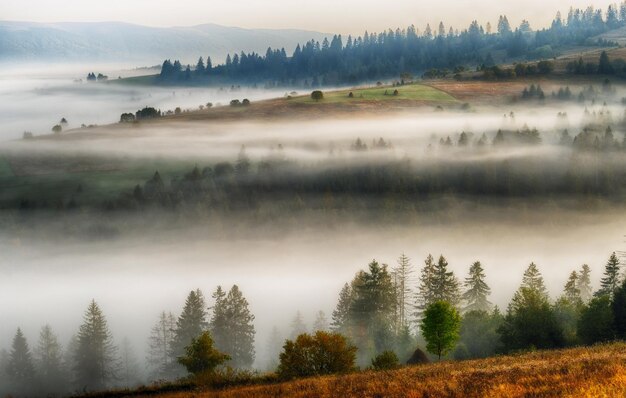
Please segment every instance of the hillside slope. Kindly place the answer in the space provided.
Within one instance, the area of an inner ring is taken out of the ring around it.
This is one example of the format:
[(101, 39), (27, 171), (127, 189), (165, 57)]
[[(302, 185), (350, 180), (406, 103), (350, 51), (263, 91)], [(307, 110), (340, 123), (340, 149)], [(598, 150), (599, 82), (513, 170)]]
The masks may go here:
[(455, 362), (445, 362), (427, 365), (407, 367), (395, 371), (379, 372), (366, 372), (343, 376), (307, 379), (281, 384), (244, 387), (212, 392), (171, 393), (160, 396), (170, 398), (243, 398), (288, 397), (293, 398), (316, 397), (384, 397), (388, 398), (415, 397), (617, 397), (626, 396), (626, 343), (617, 343), (587, 348), (536, 352), (517, 356), (505, 356), (486, 359)]
[(275, 48), (285, 47), (288, 52), (292, 52), (296, 45), (312, 39), (321, 41), (328, 34), (301, 30), (292, 30), (246, 29), (209, 24), (187, 27), (158, 28), (117, 22), (87, 23), (40, 23), (5, 21), (0, 21), (0, 61), (77, 61), (126, 62), (130, 61), (156, 63), (160, 63), (167, 58), (180, 59), (185, 62), (195, 62), (199, 56), (211, 56), (216, 61), (222, 61), (226, 54), (240, 51), (265, 53), (268, 46)]

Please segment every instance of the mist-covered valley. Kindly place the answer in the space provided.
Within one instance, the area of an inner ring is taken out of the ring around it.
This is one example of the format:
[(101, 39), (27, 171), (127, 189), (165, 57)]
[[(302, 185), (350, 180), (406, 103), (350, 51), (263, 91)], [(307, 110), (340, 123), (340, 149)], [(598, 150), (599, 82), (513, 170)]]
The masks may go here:
[[(3, 120), (3, 133), (32, 123), (33, 138), (8, 132), (0, 146), (0, 314), (0, 348), (9, 352), (18, 326), (35, 352), (41, 326), (49, 323), (62, 346), (65, 370), (72, 374), (72, 337), (78, 334), (85, 310), (94, 299), (105, 314), (117, 352), (116, 362), (126, 372), (107, 386), (132, 386), (160, 379), (150, 361), (150, 334), (162, 311), (180, 316), (190, 290), (201, 289), (205, 296), (207, 316), (212, 317), (215, 287), (239, 287), (254, 317), (254, 360), (247, 366), (260, 371), (273, 370), (278, 360), (277, 344), (303, 330), (294, 320), (299, 312), (309, 332), (320, 326), (320, 310), (329, 329), (342, 287), (374, 259), (394, 269), (402, 253), (410, 257), (414, 272), (407, 282), (412, 293), (406, 304), (415, 313), (421, 270), (428, 255), (446, 257), (450, 271), (462, 282), (475, 260), (481, 262), (492, 293), (488, 300), (505, 312), (530, 262), (537, 263), (551, 298), (559, 297), (571, 271), (590, 265), (592, 289), (598, 289), (607, 257), (624, 246), (626, 179), (625, 125), (620, 88), (584, 102), (554, 100), (540, 103), (509, 100), (498, 106), (481, 103), (422, 106), (372, 114), (360, 112), (317, 118), (294, 112), (293, 117), (231, 120), (204, 118), (203, 112), (132, 123), (117, 123), (120, 113), (147, 106), (192, 108), (207, 101), (228, 103), (232, 98), (251, 98), (251, 110), (261, 98), (283, 96), (282, 92), (256, 90), (236, 92), (195, 89), (142, 89), (111, 85), (55, 81), (49, 84), (20, 85), (14, 120)], [(47, 134), (54, 113), (72, 122), (62, 133)], [(417, 333), (417, 315), (406, 320), (416, 341), (423, 342)], [(102, 125), (82, 128), (72, 124), (75, 119)], [(42, 114), (33, 116), (23, 104), (42, 108)], [(82, 388), (70, 383), (69, 392)], [(172, 379), (180, 369), (163, 377)]]

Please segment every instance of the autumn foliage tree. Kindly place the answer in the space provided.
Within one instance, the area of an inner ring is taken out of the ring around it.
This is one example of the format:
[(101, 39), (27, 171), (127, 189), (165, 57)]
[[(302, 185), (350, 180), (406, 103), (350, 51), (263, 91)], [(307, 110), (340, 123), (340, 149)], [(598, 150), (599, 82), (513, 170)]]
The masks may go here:
[(289, 379), (349, 372), (354, 369), (357, 348), (349, 343), (347, 339), (341, 334), (318, 331), (313, 335), (304, 333), (300, 335), (294, 340), (287, 340), (280, 355), (280, 363), (277, 372), (282, 379)]

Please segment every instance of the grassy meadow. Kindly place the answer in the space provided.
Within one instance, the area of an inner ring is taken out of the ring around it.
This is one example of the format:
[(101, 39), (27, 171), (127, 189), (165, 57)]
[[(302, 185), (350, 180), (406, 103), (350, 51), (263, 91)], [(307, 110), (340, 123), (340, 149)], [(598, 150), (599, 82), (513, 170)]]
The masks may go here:
[(285, 383), (241, 387), (215, 391), (176, 392), (159, 395), (164, 398), (275, 398), (283, 397), (298, 398), (312, 397), (325, 398), (337, 397), (352, 398), (385, 397), (389, 398), (420, 397), (616, 397), (626, 396), (626, 343), (616, 343), (588, 348), (577, 348), (565, 350), (541, 351), (519, 355), (495, 357), (486, 359), (437, 363), (404, 367), (398, 370), (374, 372), (368, 371), (345, 375), (303, 379)]

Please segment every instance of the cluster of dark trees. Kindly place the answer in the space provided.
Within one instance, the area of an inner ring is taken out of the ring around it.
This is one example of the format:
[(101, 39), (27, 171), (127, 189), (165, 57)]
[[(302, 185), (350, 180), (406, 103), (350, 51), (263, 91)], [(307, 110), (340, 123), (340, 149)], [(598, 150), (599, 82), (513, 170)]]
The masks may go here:
[(220, 84), (231, 81), (251, 83), (269, 82), (273, 85), (286, 85), (311, 87), (354, 83), (398, 76), (404, 73), (419, 73), (435, 68), (440, 70), (451, 69), (464, 64), (493, 64), (492, 54), (505, 53), (507, 59), (530, 58), (547, 58), (555, 56), (562, 46), (605, 44), (593, 42), (591, 38), (606, 31), (623, 26), (626, 22), (626, 6), (623, 2), (620, 7), (610, 5), (606, 13), (591, 6), (584, 10), (571, 9), (564, 20), (559, 12), (550, 27), (533, 32), (526, 20), (515, 30), (510, 25), (506, 16), (501, 16), (495, 30), (488, 24), (484, 27), (473, 21), (469, 27), (461, 31), (446, 28), (442, 22), (435, 30), (428, 25), (422, 33), (413, 26), (403, 29), (391, 30), (377, 34), (367, 32), (363, 35), (355, 38), (349, 36), (346, 40), (340, 35), (335, 35), (331, 40), (325, 39), (322, 43), (311, 41), (297, 47), (290, 58), (284, 49), (268, 49), (264, 55), (253, 53), (228, 55), (225, 64), (213, 65), (209, 56), (206, 61), (201, 57), (195, 66), (184, 66), (178, 61), (164, 60), (159, 78), (161, 83), (180, 84)]
[[(450, 151), (490, 151), (489, 147), (505, 150), (520, 145), (538, 145), (542, 141), (538, 131), (527, 127), (517, 130), (500, 129), (491, 140), (484, 134), (478, 138), (468, 132), (462, 132), (454, 142), (450, 137), (440, 139), (438, 150), (431, 144), (427, 150), (434, 159), (429, 161), (429, 155), (420, 160), (394, 159), (372, 163), (363, 163), (347, 161), (341, 157), (329, 160), (324, 167), (302, 165), (284, 158), (280, 147), (271, 157), (252, 163), (243, 148), (236, 162), (222, 162), (203, 168), (196, 167), (187, 174), (165, 181), (159, 172), (143, 184), (136, 186), (132, 192), (124, 192), (116, 200), (105, 203), (107, 209), (135, 209), (157, 207), (174, 208), (189, 205), (219, 212), (256, 211), (262, 208), (268, 210), (279, 203), (282, 211), (325, 210), (370, 210), (381, 209), (403, 211), (426, 202), (432, 195), (478, 195), (482, 197), (541, 197), (547, 195), (600, 195), (606, 198), (622, 197), (626, 172), (623, 166), (623, 147), (614, 136), (611, 129), (591, 124), (573, 138), (565, 129), (561, 135), (560, 144), (574, 148), (567, 159), (525, 157), (500, 160), (464, 161), (460, 157), (453, 162), (445, 160)], [(369, 146), (358, 138), (351, 146), (351, 151), (364, 152), (370, 150), (393, 150), (391, 144), (381, 139)]]
[(104, 81), (108, 80), (108, 76), (104, 75), (101, 73), (96, 74), (92, 72), (89, 72), (87, 76), (87, 81)]
[[(471, 264), (467, 277), (461, 282), (450, 269), (447, 260), (441, 255), (437, 261), (430, 254), (425, 261), (417, 281), (411, 277), (415, 271), (408, 258), (402, 255), (393, 269), (372, 260), (367, 270), (358, 272), (353, 280), (342, 287), (336, 308), (333, 312), (331, 329), (348, 337), (358, 348), (358, 364), (367, 366), (373, 358), (386, 351), (393, 351), (401, 361), (406, 361), (417, 345), (423, 342), (431, 353), (440, 357), (447, 354), (456, 359), (476, 358), (524, 350), (557, 348), (626, 339), (626, 281), (621, 276), (620, 261), (614, 252), (607, 261), (599, 290), (592, 292), (589, 266), (585, 265), (578, 271), (571, 271), (562, 293), (554, 302), (550, 300), (542, 276), (536, 265), (532, 262), (524, 272), (522, 283), (503, 314), (489, 302), (490, 291), (481, 262)], [(429, 334), (430, 328), (437, 328), (437, 333)], [(414, 326), (418, 326), (417, 333), (413, 333)]]
[[(476, 358), (524, 350), (557, 348), (626, 339), (626, 280), (621, 275), (621, 264), (614, 252), (607, 261), (598, 291), (592, 291), (589, 265), (571, 272), (561, 295), (551, 302), (538, 267), (532, 262), (525, 271), (521, 283), (504, 313), (489, 301), (490, 291), (482, 264), (478, 261), (472, 263), (463, 282), (457, 278), (443, 254), (436, 260), (431, 254), (426, 258), (417, 278), (410, 259), (402, 253), (393, 269), (374, 260), (341, 289), (330, 324), (321, 310), (318, 314), (309, 335), (299, 311), (291, 324), (292, 332), (288, 339), (281, 339), (275, 329), (270, 340), (270, 354), (278, 357), (279, 362), (271, 368), (282, 379), (350, 371), (358, 366), (379, 369), (393, 368), (415, 356), (416, 347), (423, 346), (434, 356), (458, 359)], [(42, 328), (37, 348), (32, 352), (21, 329), (17, 329), (9, 352), (3, 351), (0, 357), (0, 379), (2, 392), (28, 396), (64, 395), (72, 391), (96, 391), (122, 385), (131, 386), (140, 382), (140, 371), (129, 343), (116, 346), (104, 315), (97, 303), (92, 300), (85, 313), (83, 323), (64, 351), (49, 324)], [(255, 319), (241, 290), (235, 285), (227, 292), (218, 286), (212, 295), (213, 305), (209, 308), (200, 289), (190, 291), (179, 317), (163, 311), (150, 333), (147, 362), (150, 380), (176, 380), (189, 373), (200, 375), (218, 368), (251, 369), (255, 359)]]
[(596, 74), (603, 75), (623, 75), (626, 71), (626, 62), (622, 59), (618, 59), (611, 61), (606, 51), (602, 51), (602, 52), (597, 63), (591, 62), (585, 62), (582, 57), (575, 61), (569, 62), (566, 66), (566, 71), (569, 73), (579, 75), (592, 75)]
[(227, 293), (218, 286), (213, 295), (214, 303), (209, 317), (209, 309), (200, 290), (190, 291), (180, 315), (176, 318), (172, 313), (162, 312), (151, 331), (148, 355), (146, 359), (147, 369), (142, 369), (129, 342), (125, 339), (121, 345), (116, 345), (102, 310), (94, 300), (90, 303), (85, 313), (83, 323), (64, 349), (49, 324), (42, 327), (38, 343), (34, 350), (31, 349), (21, 329), (17, 330), (9, 352), (2, 351), (0, 357), (0, 393), (28, 396), (63, 396), (76, 391), (94, 391), (123, 386), (132, 387), (145, 382), (147, 376), (149, 380), (173, 380), (187, 374), (179, 359), (184, 356), (186, 347), (204, 332), (211, 332), (216, 348), (228, 355), (227, 365), (237, 368), (250, 368), (255, 358), (254, 342), (255, 330), (253, 323), (254, 317), (249, 310), (247, 300), (235, 284)]

